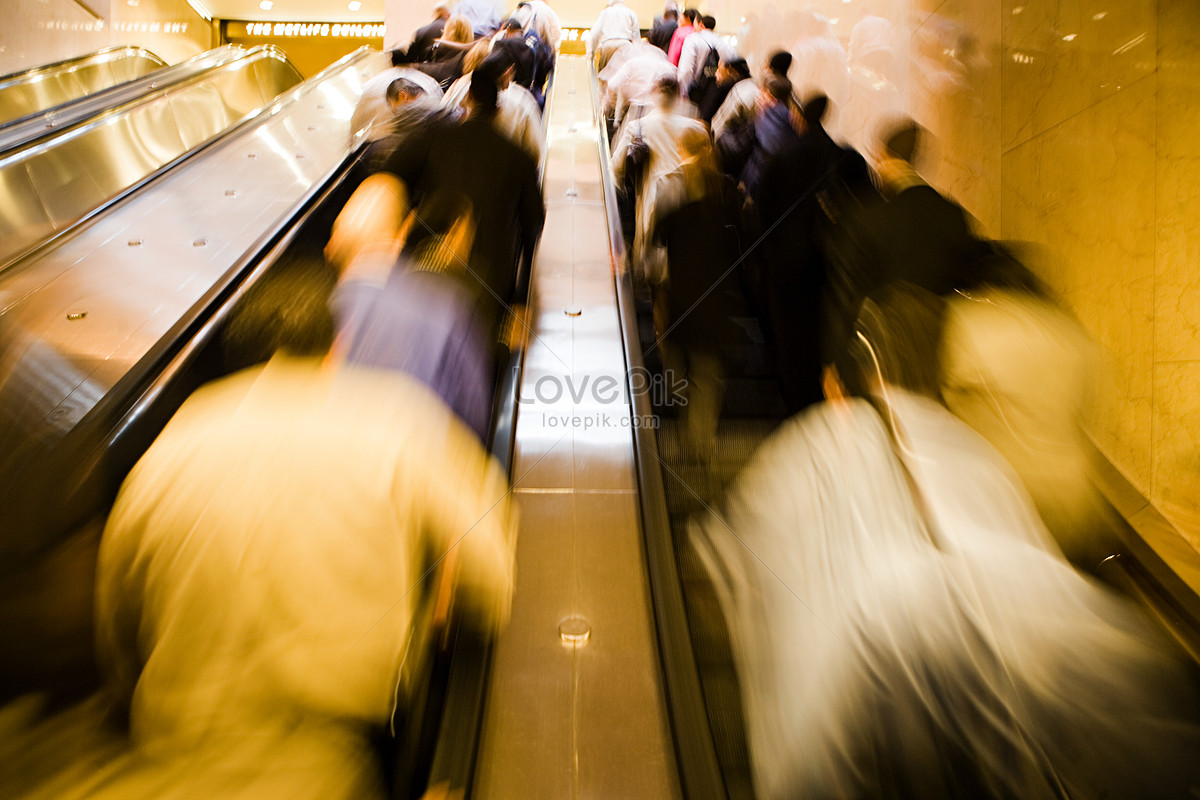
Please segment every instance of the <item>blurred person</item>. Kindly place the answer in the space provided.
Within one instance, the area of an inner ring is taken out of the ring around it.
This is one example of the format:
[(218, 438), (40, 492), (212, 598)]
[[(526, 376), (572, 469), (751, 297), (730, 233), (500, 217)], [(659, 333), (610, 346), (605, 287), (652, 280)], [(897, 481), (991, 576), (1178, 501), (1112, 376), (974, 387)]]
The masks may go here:
[(438, 2), (434, 8), (434, 19), (428, 24), (415, 31), (407, 51), (407, 60), (411, 62), (422, 62), (429, 59), (434, 41), (442, 37), (446, 23), (450, 16), (449, 4), (445, 2)]
[(722, 346), (734, 336), (726, 293), (739, 291), (739, 276), (733, 271), (740, 257), (740, 196), (732, 182), (716, 169), (710, 137), (704, 129), (686, 128), (678, 141), (679, 166), (658, 181), (650, 238), (665, 248), (667, 268), (659, 294), (663, 299), (659, 335), (665, 342), (664, 363), (670, 368), (677, 365), (687, 382), (687, 402), (684, 412), (688, 442), (696, 454), (710, 454), (716, 443), (716, 434), (724, 392), (725, 367)]
[[(735, 84), (713, 118), (712, 123), (712, 130), (715, 141), (719, 141), (726, 132), (753, 122), (757, 110), (760, 86), (748, 77)], [(792, 61), (791, 55), (784, 51), (775, 51), (770, 56), (761, 78), (763, 85), (772, 78), (787, 78)]]
[[(795, 87), (800, 98), (819, 93), (829, 96), (832, 109), (840, 115), (841, 107), (849, 99), (850, 77), (847, 53), (829, 20), (814, 10), (806, 9), (801, 14), (800, 37), (790, 49), (795, 67)], [(826, 119), (825, 126), (831, 130), (837, 131), (841, 128), (832, 120)]]
[(532, 6), (528, 3), (522, 3), (512, 17), (522, 26), (520, 41), (528, 50), (532, 57), (532, 68), (530, 81), (527, 87), (533, 95), (538, 104), (539, 110), (544, 110), (545, 100), (545, 91), (551, 75), (555, 72), (557, 56), (561, 40), (561, 28), (556, 14), (542, 0), (537, 0), (537, 6)]
[(1162, 633), (1125, 601), (1078, 574), (1062, 559), (1011, 469), (988, 444), (935, 401), (937, 364), (926, 355), (936, 348), (941, 299), (919, 289), (895, 284), (865, 310), (856, 349), (873, 397), (817, 405), (789, 421), (757, 451), (729, 497), (723, 521), (692, 529), (731, 632), (749, 739), (751, 769), (756, 797), (919, 797), (923, 798), (1186, 797), (1198, 784), (1195, 686)]
[(463, 58), (462, 67), (463, 74), (446, 90), (442, 100), (442, 107), (449, 113), (456, 115), (465, 112), (464, 103), (468, 94), (472, 75), (474, 71), (490, 53), (491, 41), (482, 38), (474, 44), (467, 52)]
[(462, 63), (466, 53), (474, 44), (475, 38), (468, 18), (460, 14), (455, 14), (448, 19), (441, 37), (434, 41), (430, 51), (431, 55), (428, 61), (421, 64), (417, 68), (436, 79), (443, 91), (463, 74)]
[[(434, 105), (442, 98), (442, 91), (435, 80), (419, 70), (405, 67), (391, 67), (370, 78), (364, 85), (361, 97), (351, 117), (350, 132), (352, 141), (360, 131), (366, 131), (365, 137), (368, 142), (377, 141), (387, 135), (401, 108), (411, 102), (428, 99), (430, 105)], [(405, 81), (393, 93), (392, 88), (394, 83), (401, 80)]]
[(499, 29), (503, 18), (499, 3), (495, 0), (456, 0), (452, 13), (464, 15), (470, 22), (474, 38), (489, 37)]
[(693, 33), (683, 42), (678, 67), (678, 75), (682, 96), (689, 99), (698, 106), (716, 81), (716, 73), (722, 61), (728, 61), (738, 57), (732, 47), (715, 33), (716, 21), (712, 15), (697, 16)]
[(601, 13), (585, 38), (587, 55), (595, 59), (597, 72), (603, 71), (609, 60), (617, 50), (640, 39), (640, 30), (637, 13), (627, 6), (623, 0), (607, 0), (607, 6)]
[(707, 123), (711, 124), (714, 117), (736, 85), (750, 78), (750, 71), (747, 63), (742, 57), (736, 57), (728, 60), (722, 60), (716, 75), (716, 81), (711, 90), (707, 92), (698, 104), (698, 117)]
[(654, 246), (650, 238), (650, 228), (656, 201), (656, 189), (661, 178), (677, 168), (681, 161), (677, 145), (686, 131), (694, 130), (708, 135), (703, 123), (679, 112), (679, 84), (672, 75), (660, 79), (655, 89), (655, 107), (645, 115), (622, 126), (612, 149), (611, 165), (615, 182), (620, 185), (624, 182), (627, 156), (636, 137), (642, 139), (648, 148), (648, 157), (641, 186), (637, 188), (634, 205), (636, 222), (633, 240), (633, 265), (639, 278), (654, 284), (662, 282), (665, 268), (664, 257), (661, 248)]
[(543, 0), (522, 0), (513, 15), (524, 24), (526, 31), (534, 31), (538, 36), (550, 49), (552, 55), (557, 54), (561, 46), (562, 35), (560, 18), (551, 6)]
[(1006, 248), (993, 244), (989, 255), (979, 266), (978, 284), (950, 295), (939, 354), (941, 394), (948, 408), (991, 443), (1019, 475), (1046, 526), (1070, 562), (1091, 573), (1115, 549), (1103, 533), (1102, 502), (1091, 479), (1090, 449), (1080, 423), (1099, 362), (1097, 349), (1080, 324), (1050, 292), (1028, 276), (1029, 272)]
[(764, 327), (771, 341), (786, 406), (791, 414), (822, 398), (821, 303), (825, 285), (826, 263), (819, 238), (824, 216), (822, 205), (828, 187), (838, 178), (837, 170), (844, 153), (821, 125), (829, 104), (825, 95), (814, 95), (805, 99), (801, 112), (801, 134), (786, 139), (780, 150), (762, 161), (754, 205), (759, 230), (763, 230), (765, 267), (758, 293), (765, 313)]
[[(611, 120), (613, 131), (619, 130), (622, 123), (629, 116), (630, 108), (652, 104), (655, 87), (662, 78), (675, 75), (677, 70), (669, 64), (663, 52), (644, 42), (639, 42), (619, 52), (608, 64), (605, 72), (612, 72), (612, 77), (606, 80), (603, 107), (607, 119)], [(628, 51), (633, 57), (622, 60), (621, 56)]]
[(875, 168), (885, 202), (864, 204), (840, 220), (836, 236), (828, 239), (824, 246), (830, 268), (826, 299), (822, 301), (823, 324), (822, 359), (827, 368), (837, 363), (852, 336), (852, 327), (863, 301), (895, 281), (905, 281), (940, 296), (974, 282), (977, 264), (985, 249), (972, 231), (972, 222), (962, 208), (927, 184), (916, 169), (926, 131), (907, 118), (885, 127), (882, 137), (882, 154)]
[(655, 18), (647, 38), (650, 43), (661, 50), (666, 54), (669, 49), (673, 35), (678, 26), (679, 13), (677, 4), (672, 0), (667, 3), (661, 16)]
[(466, 195), (475, 216), (476, 232), (467, 270), (468, 277), (484, 291), (480, 313), (484, 330), (496, 330), (507, 315), (514, 321), (511, 330), (523, 330), (524, 300), (528, 292), (530, 264), (545, 221), (545, 207), (535, 159), (500, 130), (497, 119), (500, 76), (497, 62), (484, 62), (473, 71), (466, 102), (467, 114), (462, 123), (428, 128), (396, 151), (384, 167), (402, 180), (415, 205), (439, 190), (452, 189)]
[[(483, 70), (482, 75), (494, 75), (499, 89), (497, 101), (498, 110), (494, 120), (495, 127), (523, 149), (539, 164), (545, 151), (546, 143), (541, 114), (536, 100), (527, 88), (514, 83), (515, 65), (506, 49), (489, 53), (476, 68)], [(448, 94), (461, 95), (464, 103), (469, 95), (469, 81), (474, 79), (475, 69), (461, 79), (468, 82), (468, 92), (455, 91), (455, 86)]]
[(334, 352), (349, 364), (399, 370), (427, 384), (485, 444), (492, 407), (493, 367), (491, 342), (474, 316), (478, 296), (465, 281), (464, 271), (474, 239), (474, 225), (468, 203), (461, 195), (443, 192), (430, 196), (408, 221), (404, 188), (393, 175), (372, 175), (355, 191), (335, 221), (325, 258), (340, 276), (331, 298), (336, 334)]
[(674, 67), (678, 68), (684, 43), (695, 31), (696, 20), (700, 16), (698, 11), (694, 8), (685, 8), (681, 16), (681, 20), (673, 34), (667, 52), (668, 58)]
[(791, 82), (784, 78), (773, 77), (765, 81), (759, 92), (754, 123), (754, 141), (740, 178), (748, 197), (754, 202), (761, 201), (761, 190), (768, 163), (787, 149), (794, 147), (799, 137), (793, 124), (792, 87)]
[(518, 19), (510, 17), (501, 27), (502, 36), (494, 42), (492, 52), (502, 51), (507, 53), (514, 65), (514, 72), (510, 82), (531, 91), (537, 65), (534, 52), (526, 42), (522, 25)]
[(372, 798), (387, 794), (367, 737), (369, 728), (385, 724), (406, 690), (399, 678), (426, 563), (444, 559), (462, 619), (485, 630), (497, 630), (507, 617), (513, 582), (514, 519), (503, 474), (471, 434), (427, 387), (406, 375), (322, 361), (332, 335), (327, 288), (263, 278), (224, 331), (233, 360), (246, 361), (274, 351), (269, 361), (204, 385), (185, 402), (126, 478), (110, 515), (101, 542), (96, 593), (97, 649), (118, 706), (127, 708), (133, 755), (117, 768), (95, 773), (77, 795), (104, 798)]

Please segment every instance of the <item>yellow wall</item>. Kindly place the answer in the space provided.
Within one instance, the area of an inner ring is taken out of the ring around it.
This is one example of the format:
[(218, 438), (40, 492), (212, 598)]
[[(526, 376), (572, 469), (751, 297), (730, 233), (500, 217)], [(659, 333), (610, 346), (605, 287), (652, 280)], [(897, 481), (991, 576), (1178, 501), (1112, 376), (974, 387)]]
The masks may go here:
[(142, 0), (135, 8), (126, 3), (93, 2), (88, 4), (98, 16), (93, 16), (72, 0), (3, 0), (4, 23), (0, 27), (0, 74), (6, 74), (96, 51), (113, 45), (132, 45), (145, 47), (172, 64), (215, 46), (215, 37), (211, 25), (193, 11), (184, 0)]
[(342, 57), (364, 46), (383, 49), (383, 38), (311, 36), (307, 37), (285, 36), (254, 36), (246, 34), (244, 24), (230, 22), (225, 25), (226, 41), (248, 47), (263, 44), (274, 44), (282, 50), (305, 78), (311, 77)]

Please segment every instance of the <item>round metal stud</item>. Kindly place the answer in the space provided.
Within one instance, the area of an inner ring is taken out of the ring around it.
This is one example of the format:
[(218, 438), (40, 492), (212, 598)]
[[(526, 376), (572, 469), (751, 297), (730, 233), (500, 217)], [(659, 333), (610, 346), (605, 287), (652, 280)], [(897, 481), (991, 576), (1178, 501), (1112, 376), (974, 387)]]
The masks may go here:
[(582, 315), (582, 310), (580, 307), (570, 306), (565, 308), (564, 307), (564, 312), (567, 316), (572, 317), (578, 317)]
[(208, 244), (208, 240), (205, 238), (197, 238), (192, 242), (193, 247), (204, 247)]
[(592, 626), (585, 619), (578, 617), (570, 617), (561, 622), (558, 630), (560, 638), (564, 643), (576, 646), (581, 646), (589, 640)]
[(140, 247), (143, 243), (143, 238), (133, 238), (128, 241), (128, 246), (133, 247)]
[(83, 311), (65, 314), (68, 321), (75, 321), (83, 319), (87, 316), (87, 312)]

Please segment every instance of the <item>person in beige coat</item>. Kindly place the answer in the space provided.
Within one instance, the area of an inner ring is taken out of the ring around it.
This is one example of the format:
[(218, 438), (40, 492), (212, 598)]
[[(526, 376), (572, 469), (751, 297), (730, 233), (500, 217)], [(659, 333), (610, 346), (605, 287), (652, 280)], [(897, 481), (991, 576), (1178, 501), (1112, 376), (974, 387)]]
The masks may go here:
[[(99, 658), (115, 696), (128, 702), (132, 755), (84, 793), (94, 797), (209, 797), (370, 798), (386, 794), (367, 737), (368, 728), (386, 724), (406, 691), (400, 676), (418, 605), (440, 568), (454, 589), (455, 613), (478, 627), (497, 630), (508, 617), (513, 584), (515, 521), (505, 477), (468, 429), (422, 384), (401, 374), (323, 362), (319, 353), (289, 347), (265, 363), (203, 386), (186, 401), (125, 480), (104, 531), (99, 560), (96, 608)], [(285, 326), (305, 314), (290, 306), (272, 316)]]

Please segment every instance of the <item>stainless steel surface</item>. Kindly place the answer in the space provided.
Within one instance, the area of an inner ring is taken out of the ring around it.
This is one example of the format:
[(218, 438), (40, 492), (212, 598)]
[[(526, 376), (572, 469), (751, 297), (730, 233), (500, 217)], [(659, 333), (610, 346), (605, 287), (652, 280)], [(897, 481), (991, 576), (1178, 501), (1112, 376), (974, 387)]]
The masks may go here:
[(184, 61), (79, 97), (69, 98), (47, 109), (6, 122), (0, 122), (0, 153), (22, 146), (40, 137), (48, 136), (108, 109), (131, 101), (155, 89), (192, 79), (201, 72), (247, 55), (248, 50), (240, 45), (226, 45), (205, 52)]
[(109, 48), (77, 58), (0, 77), (0, 122), (16, 119), (45, 110), (68, 101), (141, 76), (165, 66), (165, 62), (156, 55), (142, 48), (125, 46)]
[(109, 199), (238, 122), (299, 82), (300, 75), (277, 48), (266, 46), (248, 51), (245, 57), (226, 63), (184, 82), (162, 88), (65, 129), (54, 136), (0, 155), (0, 270), (54, 234), (68, 228)]
[[(474, 791), (479, 798), (669, 798), (679, 796), (672, 746), (667, 730), (635, 489), (629, 401), (624, 392), (624, 364), (597, 144), (584, 59), (562, 56), (556, 74), (549, 130), (549, 153), (544, 182), (549, 214), (533, 275), (533, 334), (527, 344), (513, 478), (522, 516), (513, 617), (496, 646)], [(564, 640), (561, 625), (576, 618), (585, 620), (589, 630), (583, 643), (581, 629), (568, 624), (569, 640)], [(577, 317), (564, 314), (566, 308), (581, 310)]]
[(166, 173), (107, 210), (54, 249), (43, 252), (0, 275), (0, 487), (22, 474), (24, 460), (55, 446), (142, 359), (229, 278), (239, 260), (274, 222), (291, 215), (309, 190), (342, 164), (350, 149), (349, 120), (364, 81), (391, 63), (386, 55), (365, 49), (291, 91), (230, 137)]

